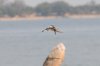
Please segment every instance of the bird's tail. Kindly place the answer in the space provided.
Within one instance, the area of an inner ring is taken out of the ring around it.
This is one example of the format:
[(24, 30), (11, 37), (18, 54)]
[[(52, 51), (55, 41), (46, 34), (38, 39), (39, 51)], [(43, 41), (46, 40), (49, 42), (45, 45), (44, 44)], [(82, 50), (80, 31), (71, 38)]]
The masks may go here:
[(55, 32), (64, 33), (61, 31), (57, 31)]

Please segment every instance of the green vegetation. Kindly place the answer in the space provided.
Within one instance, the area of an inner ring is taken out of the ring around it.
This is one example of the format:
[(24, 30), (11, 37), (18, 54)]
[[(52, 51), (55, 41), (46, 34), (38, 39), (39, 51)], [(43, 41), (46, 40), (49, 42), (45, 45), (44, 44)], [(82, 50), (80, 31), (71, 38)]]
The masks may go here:
[(49, 2), (42, 3), (36, 6), (37, 7), (32, 7), (25, 4), (23, 0), (15, 0), (14, 2), (10, 3), (6, 3), (7, 0), (0, 0), (0, 17), (10, 17), (19, 16), (23, 16), (27, 15), (36, 14), (38, 16), (47, 16), (51, 15), (54, 16), (63, 16), (67, 13), (68, 14), (100, 14), (100, 4), (96, 4), (95, 1), (92, 0), (90, 3), (84, 5), (76, 6), (72, 6), (67, 3), (63, 1), (58, 1), (51, 3), (47, 3)]

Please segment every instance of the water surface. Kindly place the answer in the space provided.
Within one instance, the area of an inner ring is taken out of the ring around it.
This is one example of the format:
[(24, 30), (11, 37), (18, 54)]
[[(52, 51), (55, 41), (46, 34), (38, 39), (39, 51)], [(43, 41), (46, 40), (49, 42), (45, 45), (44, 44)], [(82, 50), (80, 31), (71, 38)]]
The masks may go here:
[[(66, 48), (66, 52), (65, 59), (62, 66), (100, 66), (100, 19), (81, 19), (77, 20), (73, 19), (61, 18), (63, 19), (56, 19), (38, 20), (29, 20), (11, 21), (0, 21), (0, 66), (42, 66), (43, 63), (45, 59), (50, 51), (57, 43), (62, 42), (65, 44)], [(42, 32), (40, 31), (49, 25), (51, 25), (51, 24), (55, 25), (63, 31), (63, 33), (61, 34), (57, 33), (55, 36), (53, 32)]]

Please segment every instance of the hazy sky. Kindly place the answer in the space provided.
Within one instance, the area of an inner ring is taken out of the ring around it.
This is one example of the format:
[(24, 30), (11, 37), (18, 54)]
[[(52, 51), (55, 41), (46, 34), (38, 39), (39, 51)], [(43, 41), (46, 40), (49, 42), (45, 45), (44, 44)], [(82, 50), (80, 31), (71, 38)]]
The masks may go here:
[[(50, 2), (59, 1), (57, 0), (26, 0), (24, 1), (28, 3), (27, 4), (35, 6), (36, 5), (43, 2)], [(91, 0), (62, 0), (67, 2), (70, 4), (75, 5), (79, 5), (84, 4), (91, 1)], [(100, 3), (100, 0), (93, 0), (96, 1), (98, 3)], [(61, 0), (59, 0), (61, 1), (63, 1)]]

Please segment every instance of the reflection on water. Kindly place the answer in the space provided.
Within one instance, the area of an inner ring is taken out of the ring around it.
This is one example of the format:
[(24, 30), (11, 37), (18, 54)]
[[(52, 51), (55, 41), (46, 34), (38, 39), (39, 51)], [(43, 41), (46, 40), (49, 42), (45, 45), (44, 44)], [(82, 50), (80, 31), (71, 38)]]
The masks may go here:
[[(68, 19), (56, 19), (54, 20), (38, 20), (28, 21), (24, 20), (20, 21), (8, 21), (10, 22), (4, 21), (6, 22), (1, 21), (0, 24), (0, 66), (42, 66), (43, 63), (46, 57), (50, 51), (52, 47), (54, 47), (57, 43), (62, 42), (64, 43), (66, 47), (66, 51), (65, 60), (62, 66), (98, 66), (100, 65), (100, 19), (82, 19), (78, 20)], [(64, 33), (60, 34), (58, 33), (55, 37), (54, 33), (50, 32), (42, 32), (40, 31), (49, 25), (50, 25), (53, 24), (57, 26), (62, 29)]]

